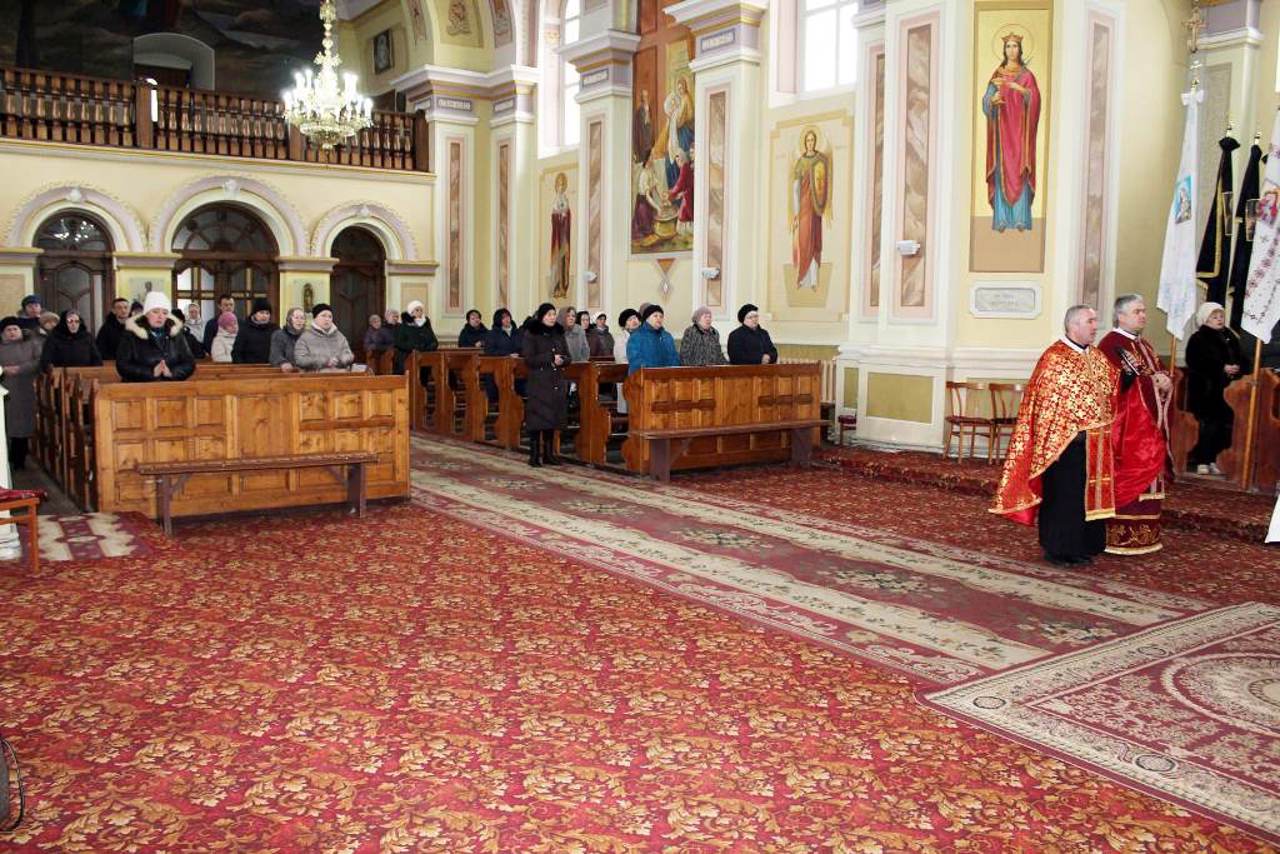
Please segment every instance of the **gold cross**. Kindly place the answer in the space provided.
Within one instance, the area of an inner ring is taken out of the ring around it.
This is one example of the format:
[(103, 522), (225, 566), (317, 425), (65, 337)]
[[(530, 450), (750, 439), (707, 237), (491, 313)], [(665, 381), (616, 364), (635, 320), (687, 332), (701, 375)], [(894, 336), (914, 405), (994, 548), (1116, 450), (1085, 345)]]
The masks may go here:
[(1191, 54), (1196, 54), (1199, 49), (1199, 37), (1206, 27), (1205, 17), (1198, 3), (1193, 8), (1191, 16), (1181, 24), (1188, 32), (1187, 46)]

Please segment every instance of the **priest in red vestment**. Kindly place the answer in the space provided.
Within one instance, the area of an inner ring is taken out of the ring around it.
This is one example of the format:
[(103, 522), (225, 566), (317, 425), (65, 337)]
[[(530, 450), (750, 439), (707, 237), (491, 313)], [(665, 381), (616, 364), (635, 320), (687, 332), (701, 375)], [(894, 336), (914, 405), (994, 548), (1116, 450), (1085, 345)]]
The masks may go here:
[(1141, 295), (1129, 294), (1118, 298), (1115, 303), (1115, 328), (1100, 341), (1099, 348), (1116, 368), (1135, 375), (1135, 380), (1119, 393), (1113, 437), (1117, 494), (1134, 495), (1134, 500), (1118, 501), (1115, 516), (1107, 522), (1107, 552), (1115, 554), (1143, 554), (1155, 552), (1162, 548), (1160, 518), (1166, 476), (1172, 471), (1168, 447), (1168, 414), (1172, 382), (1153, 346), (1141, 335), (1147, 321), (1146, 305)]
[(1115, 514), (1112, 426), (1119, 373), (1097, 349), (1091, 346), (1097, 332), (1097, 313), (1089, 306), (1077, 305), (1067, 311), (1064, 336), (1043, 352), (1025, 389), (992, 511), (1025, 525), (1039, 524), (1039, 540), (1047, 560), (1062, 567), (1087, 564), (1105, 548), (1105, 520)]

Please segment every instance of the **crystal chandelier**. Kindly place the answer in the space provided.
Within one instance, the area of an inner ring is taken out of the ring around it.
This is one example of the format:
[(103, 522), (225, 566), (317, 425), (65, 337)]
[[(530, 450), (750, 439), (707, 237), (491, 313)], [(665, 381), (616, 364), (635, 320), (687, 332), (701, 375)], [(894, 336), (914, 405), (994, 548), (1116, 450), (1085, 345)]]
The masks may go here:
[(333, 50), (332, 26), (337, 17), (334, 0), (323, 0), (320, 10), (320, 18), (324, 25), (323, 49), (313, 60), (320, 70), (315, 74), (309, 69), (295, 73), (296, 87), (284, 93), (286, 120), (324, 149), (330, 149), (371, 125), (372, 101), (360, 95), (357, 90), (358, 77), (353, 73), (343, 73), (340, 86), (337, 70), (342, 60)]

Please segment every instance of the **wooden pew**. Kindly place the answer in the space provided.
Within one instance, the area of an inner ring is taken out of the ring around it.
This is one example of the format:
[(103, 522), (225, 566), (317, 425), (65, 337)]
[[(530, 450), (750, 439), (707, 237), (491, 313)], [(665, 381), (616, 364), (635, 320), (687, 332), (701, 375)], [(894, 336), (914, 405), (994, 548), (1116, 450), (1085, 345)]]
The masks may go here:
[[(368, 498), (405, 497), (409, 494), (408, 385), (403, 377), (336, 373), (195, 379), (180, 383), (100, 384), (93, 396), (93, 414), (97, 508), (109, 512), (140, 512), (155, 516), (159, 510), (155, 480), (138, 474), (139, 464), (191, 461), (230, 461), (363, 452), (377, 454), (377, 462), (367, 467)], [(191, 475), (181, 494), (172, 497), (172, 515), (185, 516), (342, 502), (348, 499), (348, 488), (324, 470), (315, 468), (256, 468), (246, 471), (203, 472)]]
[[(52, 411), (37, 425), (41, 431), (41, 446), (49, 450), (49, 460), (40, 460), (48, 473), (82, 509), (92, 510), (95, 505), (94, 453), (92, 404), (95, 391), (100, 385), (122, 383), (112, 361), (101, 366), (72, 368), (56, 368), (36, 378), (37, 398), (48, 397), (53, 404)], [(200, 362), (194, 377), (203, 379), (224, 378), (301, 376), (297, 374), (285, 374), (267, 365), (237, 365)]]
[(600, 394), (601, 383), (616, 383), (625, 381), (628, 365), (604, 360), (593, 360), (585, 363), (571, 363), (565, 373), (577, 386), (579, 405), (579, 423), (574, 439), (574, 451), (577, 458), (590, 465), (603, 466), (607, 463), (608, 443), (613, 431), (616, 413), (616, 403), (602, 400)]
[[(1280, 375), (1264, 369), (1260, 375), (1259, 390), (1254, 425), (1254, 450), (1251, 463), (1253, 488), (1268, 494), (1274, 493), (1280, 472)], [(1229, 385), (1224, 396), (1234, 412), (1232, 446), (1219, 455), (1218, 464), (1228, 479), (1242, 484), (1244, 480), (1245, 441), (1248, 434), (1249, 400), (1254, 378), (1250, 375)]]
[[(481, 352), (475, 348), (450, 347), (428, 352), (414, 352), (406, 361), (406, 372), (409, 377), (412, 430), (483, 441), (487, 403), (477, 370)], [(421, 371), (424, 367), (429, 369), (429, 381), (423, 384)]]
[(818, 363), (777, 365), (642, 369), (629, 376), (623, 386), (629, 409), (629, 431), (621, 450), (628, 470), (666, 480), (673, 469), (708, 468), (742, 463), (790, 460), (799, 465), (807, 462), (812, 448), (820, 439), (821, 374)]
[(1170, 452), (1176, 475), (1187, 471), (1187, 464), (1190, 451), (1198, 441), (1199, 425), (1197, 420), (1187, 407), (1187, 374), (1185, 369), (1175, 369), (1173, 376), (1173, 394), (1169, 410)]
[(505, 356), (481, 356), (477, 364), (477, 373), (483, 390), (485, 378), (492, 382), (498, 393), (496, 416), (493, 426), (493, 444), (512, 450), (520, 448), (524, 409), (523, 400), (517, 392), (516, 381), (527, 377), (527, 370), (522, 359)]

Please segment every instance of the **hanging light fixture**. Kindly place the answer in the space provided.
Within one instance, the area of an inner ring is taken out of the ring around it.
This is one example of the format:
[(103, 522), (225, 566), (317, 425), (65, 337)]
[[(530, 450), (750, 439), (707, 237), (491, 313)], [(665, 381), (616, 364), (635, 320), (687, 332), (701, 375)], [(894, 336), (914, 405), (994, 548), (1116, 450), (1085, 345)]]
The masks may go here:
[(342, 74), (341, 85), (337, 70), (342, 60), (333, 50), (332, 26), (337, 17), (334, 0), (323, 0), (320, 10), (320, 18), (324, 25), (323, 49), (314, 60), (319, 69), (317, 74), (310, 69), (295, 73), (296, 87), (284, 93), (286, 120), (323, 149), (330, 149), (371, 125), (372, 100), (359, 95), (357, 75), (349, 72)]

